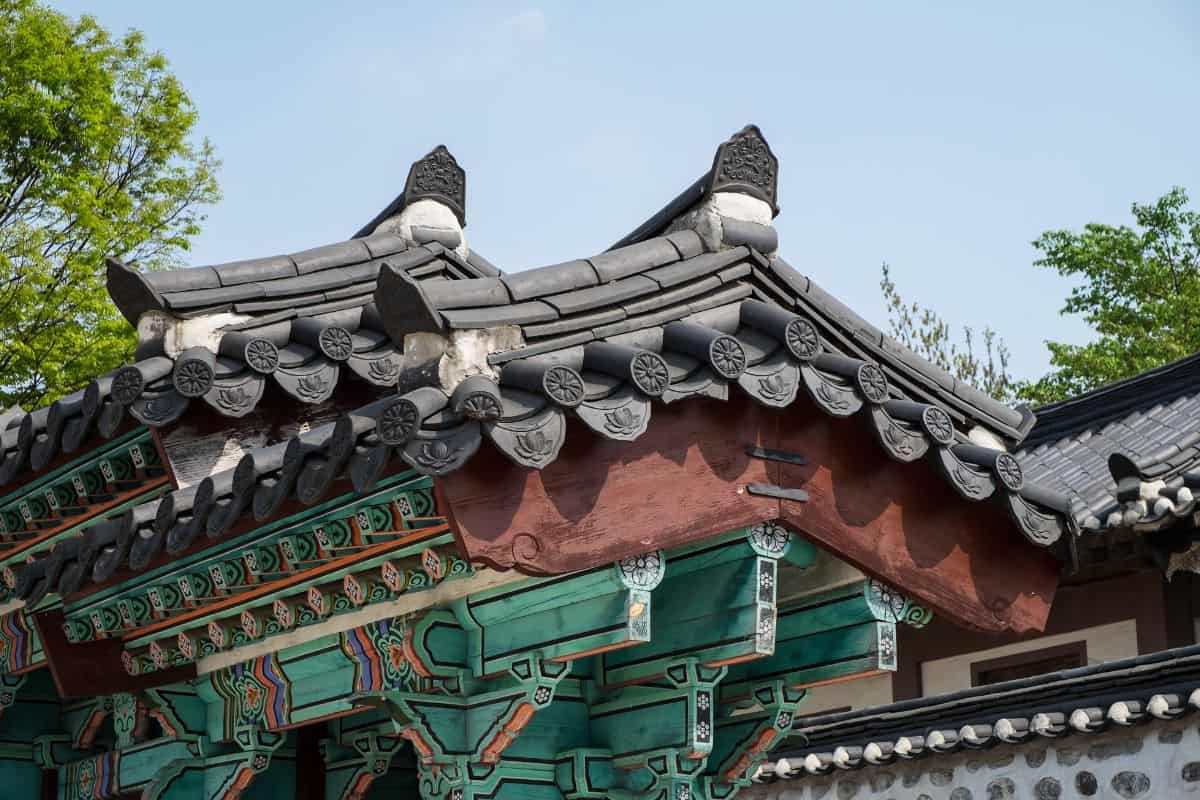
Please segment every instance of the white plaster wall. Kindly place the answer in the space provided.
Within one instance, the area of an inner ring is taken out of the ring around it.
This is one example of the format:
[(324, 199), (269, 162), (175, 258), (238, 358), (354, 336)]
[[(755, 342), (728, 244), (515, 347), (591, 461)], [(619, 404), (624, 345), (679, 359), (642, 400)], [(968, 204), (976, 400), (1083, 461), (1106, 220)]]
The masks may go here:
[(1136, 621), (1131, 619), (1114, 623), (1086, 628), (1058, 635), (1040, 637), (1013, 644), (925, 662), (921, 666), (923, 695), (930, 696), (962, 690), (971, 686), (970, 665), (975, 662), (1027, 652), (1083, 640), (1086, 644), (1089, 664), (1097, 664), (1137, 656)]
[(798, 713), (804, 716), (821, 713), (832, 709), (849, 707), (853, 710), (889, 704), (893, 702), (892, 684), (892, 672), (884, 674), (850, 680), (813, 688)]
[(1090, 797), (1099, 800), (1133, 800), (1200, 797), (1200, 730), (1192, 721), (1179, 721), (1091, 736), (1074, 736), (1059, 740), (1038, 740), (1025, 746), (1000, 746), (992, 750), (940, 756), (851, 771), (836, 771), (824, 777), (809, 776), (746, 789), (737, 795), (738, 800), (873, 800), (877, 798), (889, 800), (1061, 800)]

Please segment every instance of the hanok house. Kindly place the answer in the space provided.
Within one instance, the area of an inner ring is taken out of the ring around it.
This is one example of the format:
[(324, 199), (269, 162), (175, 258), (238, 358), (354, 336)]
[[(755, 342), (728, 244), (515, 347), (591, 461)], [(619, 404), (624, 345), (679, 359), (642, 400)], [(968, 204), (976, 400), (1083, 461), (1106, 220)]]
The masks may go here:
[(709, 170), (609, 251), (561, 264), (506, 274), (467, 247), (465, 173), (441, 146), (411, 166), (402, 194), (348, 241), (286, 255), (150, 274), (110, 261), (110, 298), (139, 333), (136, 360), (46, 408), (0, 415), (2, 794), (7, 797), (573, 800), (577, 798), (886, 797), (1147, 796), (1200, 787), (1200, 736), (1188, 714), (1200, 704), (1200, 651), (1168, 649), (1193, 642), (1193, 483), (1198, 437), (1195, 365), (1187, 362), (1041, 412), (1009, 408), (964, 385), (881, 334), (782, 259), (774, 226), (778, 162), (756, 127), (721, 143)]

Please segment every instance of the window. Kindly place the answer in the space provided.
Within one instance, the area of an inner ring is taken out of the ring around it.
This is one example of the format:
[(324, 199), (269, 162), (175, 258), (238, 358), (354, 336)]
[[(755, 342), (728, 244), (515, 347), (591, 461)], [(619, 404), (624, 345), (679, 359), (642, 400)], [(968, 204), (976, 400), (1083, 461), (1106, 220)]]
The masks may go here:
[(971, 663), (971, 674), (972, 686), (983, 686), (1085, 666), (1087, 662), (1087, 650), (1085, 641), (1079, 641), (1062, 645), (1025, 652), (1009, 656)]

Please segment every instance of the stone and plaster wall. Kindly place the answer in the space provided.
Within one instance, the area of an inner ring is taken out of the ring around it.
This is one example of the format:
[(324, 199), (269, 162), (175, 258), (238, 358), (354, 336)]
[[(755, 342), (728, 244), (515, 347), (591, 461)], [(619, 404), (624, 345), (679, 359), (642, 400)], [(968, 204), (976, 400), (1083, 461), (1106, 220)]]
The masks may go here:
[(1110, 732), (1095, 736), (1074, 736), (1059, 741), (1043, 740), (1021, 746), (1002, 746), (986, 751), (961, 753), (836, 773), (823, 777), (805, 777), (747, 789), (738, 795), (739, 800), (914, 800), (1073, 800), (1077, 798), (1116, 800), (1200, 797), (1200, 726), (1194, 717), (1189, 720)]

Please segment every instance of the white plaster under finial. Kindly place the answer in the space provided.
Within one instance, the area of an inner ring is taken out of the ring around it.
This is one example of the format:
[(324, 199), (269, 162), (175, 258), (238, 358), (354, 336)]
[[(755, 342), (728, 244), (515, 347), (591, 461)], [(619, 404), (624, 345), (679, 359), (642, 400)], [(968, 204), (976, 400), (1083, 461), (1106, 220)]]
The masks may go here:
[(1141, 499), (1148, 502), (1152, 502), (1161, 497), (1160, 492), (1165, 486), (1165, 482), (1162, 478), (1151, 481), (1141, 481), (1139, 485), (1139, 495)]
[(466, 378), (473, 375), (484, 375), (499, 381), (499, 370), (488, 363), (488, 354), (509, 351), (523, 347), (523, 338), (520, 328), (515, 326), (503, 326), (494, 328), (461, 330), (452, 331), (448, 338), (446, 350), (439, 363), (438, 377), (445, 391), (451, 392)]
[(1007, 451), (1007, 448), (1003, 441), (991, 431), (981, 426), (977, 425), (968, 430), (967, 437), (971, 443), (979, 446), (997, 450)]
[(142, 314), (138, 322), (137, 331), (139, 345), (162, 338), (165, 356), (175, 358), (190, 347), (203, 347), (216, 353), (223, 334), (222, 328), (251, 319), (248, 315), (229, 313), (217, 313), (188, 318), (182, 318), (160, 311), (152, 310)]
[(424, 332), (407, 334), (404, 341), (404, 369), (417, 368), (436, 359), (438, 380), (442, 389), (449, 395), (466, 378), (475, 375), (483, 375), (499, 381), (499, 370), (488, 362), (489, 354), (514, 350), (525, 346), (521, 330), (516, 326), (500, 326), (495, 328), (454, 330), (447, 336)]
[(457, 217), (450, 208), (432, 199), (419, 199), (406, 206), (400, 213), (383, 221), (374, 229), (373, 233), (392, 233), (400, 236), (409, 242), (414, 241), (411, 228), (418, 227), (456, 232), (460, 238), (460, 245), (454, 249), (461, 257), (466, 258), (469, 252), (464, 230)]
[(767, 203), (751, 196), (734, 192), (714, 192), (694, 207), (675, 219), (667, 229), (667, 233), (683, 230), (694, 230), (700, 237), (706, 250), (712, 252), (731, 249), (731, 245), (725, 243), (723, 235), (723, 218), (753, 223), (770, 227), (774, 224), (771, 206)]

